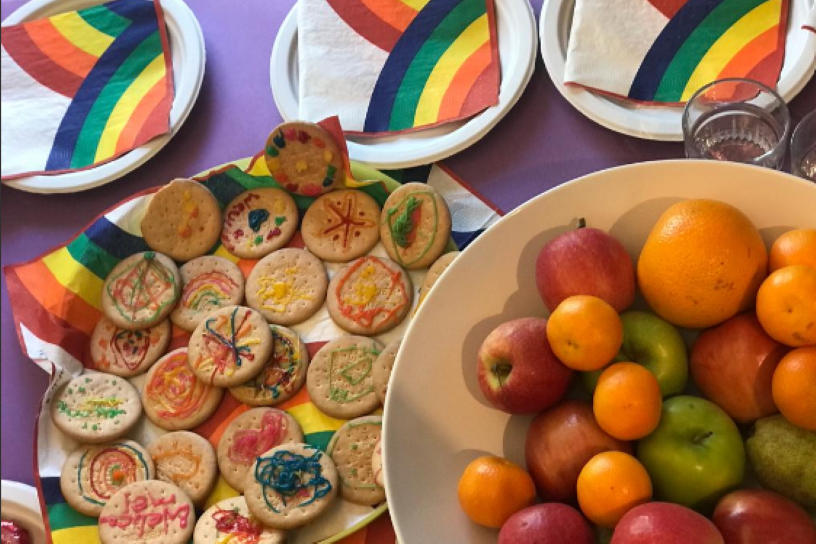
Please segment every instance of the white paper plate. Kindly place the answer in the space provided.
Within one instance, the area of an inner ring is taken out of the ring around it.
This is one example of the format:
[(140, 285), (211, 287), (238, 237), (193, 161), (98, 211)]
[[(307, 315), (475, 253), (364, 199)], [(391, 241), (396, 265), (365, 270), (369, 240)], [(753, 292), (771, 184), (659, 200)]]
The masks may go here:
[[(173, 63), (175, 95), (170, 114), (170, 133), (154, 139), (117, 159), (91, 169), (52, 176), (40, 175), (4, 182), (7, 186), (30, 192), (45, 193), (66, 193), (87, 190), (118, 179), (138, 167), (159, 152), (179, 129), (190, 112), (200, 91), (205, 69), (205, 48), (203, 34), (196, 17), (182, 0), (160, 0), (164, 12)], [(4, 21), (3, 27), (100, 4), (102, 0), (31, 0), (16, 11)]]
[[(561, 94), (578, 110), (590, 119), (611, 130), (644, 139), (669, 141), (683, 141), (681, 123), (683, 107), (647, 106), (603, 96), (578, 87), (564, 85), (565, 65), (575, 0), (545, 0), (540, 20), (540, 40), (543, 59), (550, 77)], [(816, 34), (802, 30), (801, 27), (814, 0), (791, 0), (791, 10), (786, 45), (786, 54), (777, 90), (787, 103), (794, 98), (812, 77), (816, 68)]]
[[(497, 124), (519, 99), (533, 72), (536, 54), (537, 38), (534, 14), (528, 0), (496, 0), (497, 28), (502, 79), (500, 87), (499, 103), (467, 121), (446, 124), (440, 127), (403, 135), (373, 139), (348, 137), (348, 148), (351, 159), (382, 169), (406, 168), (438, 161), (465, 149), (480, 139)], [(270, 60), (270, 81), (273, 97), (284, 120), (299, 120), (299, 91), (297, 35), (297, 15), (295, 6), (286, 18), (277, 35)]]
[(636, 164), (594, 173), (554, 189), (515, 209), (477, 239), (442, 275), (409, 327), (397, 359), (384, 410), (384, 452), (386, 489), (393, 522), (401, 543), (427, 542), (495, 544), (496, 532), (472, 524), (461, 510), (457, 498), (457, 483), (467, 463), (484, 454), (500, 455), (524, 466), (525, 435), (532, 417), (510, 416), (491, 407), (480, 392), (476, 377), (477, 350), (488, 333), (500, 323), (515, 318), (547, 314), (536, 288), (534, 272), (538, 251), (547, 241), (573, 227), (577, 217), (585, 217), (589, 225), (607, 231), (620, 240), (633, 257), (638, 254), (652, 226), (669, 205), (686, 198), (711, 198), (731, 203), (749, 216), (768, 242), (792, 226), (816, 228), (816, 185), (777, 171), (733, 163), (683, 160)]
[(20, 483), (6, 480), (2, 480), (0, 515), (3, 520), (15, 521), (28, 531), (32, 539), (33, 544), (45, 544), (46, 536), (36, 488)]

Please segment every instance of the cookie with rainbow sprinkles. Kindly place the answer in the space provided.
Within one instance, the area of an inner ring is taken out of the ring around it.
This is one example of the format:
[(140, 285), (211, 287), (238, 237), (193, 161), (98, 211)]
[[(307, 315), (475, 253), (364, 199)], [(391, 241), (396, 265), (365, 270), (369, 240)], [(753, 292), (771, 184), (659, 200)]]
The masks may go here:
[(341, 148), (329, 132), (316, 124), (304, 122), (288, 122), (280, 125), (273, 130), (268, 139), (265, 148), (265, 161), (274, 179), (290, 192), (306, 196), (315, 197), (332, 190), (343, 184), (345, 173)]

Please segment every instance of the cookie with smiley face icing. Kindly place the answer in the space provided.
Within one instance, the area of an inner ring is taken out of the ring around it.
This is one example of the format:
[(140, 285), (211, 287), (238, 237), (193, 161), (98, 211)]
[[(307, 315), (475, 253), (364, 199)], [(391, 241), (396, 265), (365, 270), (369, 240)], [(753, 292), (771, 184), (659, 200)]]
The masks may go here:
[(125, 377), (135, 376), (146, 372), (165, 352), (171, 339), (172, 333), (170, 322), (166, 320), (161, 322), (155, 326), (144, 330), (134, 331), (123, 329), (117, 326), (107, 318), (103, 316), (96, 325), (91, 337), (90, 353), (96, 369), (112, 374)]
[(230, 253), (244, 259), (260, 259), (275, 250), (286, 246), (297, 231), (299, 214), (295, 201), (286, 191), (271, 187), (265, 187), (246, 191), (240, 194), (227, 205), (224, 214), (224, 222), (221, 234), (221, 242)]
[(334, 189), (342, 184), (345, 174), (341, 149), (330, 133), (318, 125), (305, 122), (288, 122), (276, 127), (269, 136), (265, 149), (265, 160), (270, 172), (277, 182), (291, 192), (306, 196), (315, 197)]

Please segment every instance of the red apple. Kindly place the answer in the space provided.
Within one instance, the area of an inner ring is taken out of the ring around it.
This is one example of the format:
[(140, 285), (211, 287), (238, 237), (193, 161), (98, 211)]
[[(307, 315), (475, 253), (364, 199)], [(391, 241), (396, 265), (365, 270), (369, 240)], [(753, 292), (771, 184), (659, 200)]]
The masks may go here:
[(780, 360), (789, 349), (772, 339), (763, 329), (754, 313), (744, 313), (733, 317), (721, 324), (702, 333), (691, 348), (690, 368), (693, 379), (705, 397), (719, 406), (735, 420), (743, 424), (778, 412), (772, 397), (772, 377)]
[(595, 419), (591, 405), (587, 402), (579, 400), (568, 400), (544, 412), (536, 417), (528, 430), (525, 449), (527, 467), (536, 484), (539, 494), (546, 500), (565, 502), (575, 502), (578, 476), (586, 463), (598, 453), (614, 450), (632, 454), (633, 450), (629, 443), (615, 439), (602, 430)]
[(657, 502), (651, 502), (637, 506), (626, 513), (615, 528), (610, 544), (724, 544), (723, 537), (717, 528), (709, 519), (690, 509), (673, 503)]
[(721, 499), (717, 505), (712, 518), (714, 523), (723, 535), (726, 544), (816, 544), (816, 525), (807, 512), (795, 503), (779, 494), (766, 490), (746, 489), (732, 492)]
[(577, 510), (567, 505), (558, 503), (546, 503), (532, 506), (518, 512), (509, 518), (501, 528), (498, 539), (498, 544), (595, 544), (595, 535), (589, 524)]
[(522, 318), (504, 323), (492, 331), (484, 340), (478, 354), (477, 376), (479, 384), (486, 398), (498, 409), (514, 414), (535, 413), (554, 405), (562, 398), (569, 384), (573, 372), (557, 359), (550, 348), (546, 333), (547, 320), (543, 318)]
[(632, 259), (620, 242), (608, 234), (598, 229), (580, 228), (561, 235), (548, 242), (540, 251), (536, 264), (536, 281), (538, 290), (545, 305), (551, 312), (565, 299), (574, 295), (593, 295), (606, 301), (620, 313), (633, 304), (635, 293), (635, 274)]

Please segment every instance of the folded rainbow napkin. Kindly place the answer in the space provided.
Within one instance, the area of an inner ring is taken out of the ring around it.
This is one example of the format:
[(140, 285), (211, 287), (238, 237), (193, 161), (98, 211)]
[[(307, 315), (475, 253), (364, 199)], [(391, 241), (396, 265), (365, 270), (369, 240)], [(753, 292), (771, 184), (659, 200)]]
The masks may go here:
[(56, 174), (89, 168), (117, 157), (169, 131), (169, 114), (173, 98), (173, 85), (168, 40), (159, 0), (116, 0), (107, 4), (2, 28), (2, 180), (13, 179), (38, 174)]
[(620, 0), (612, 7), (607, 0), (577, 0), (567, 55), (565, 84), (577, 85), (602, 93), (640, 102), (677, 104), (686, 102), (697, 89), (714, 80), (732, 77), (750, 78), (775, 88), (783, 63), (790, 0)]
[(498, 102), (499, 72), (495, 19), (494, 0), (298, 0), (298, 29), (300, 117), (310, 121), (338, 115), (346, 132), (375, 136), (420, 129), (470, 117)]

